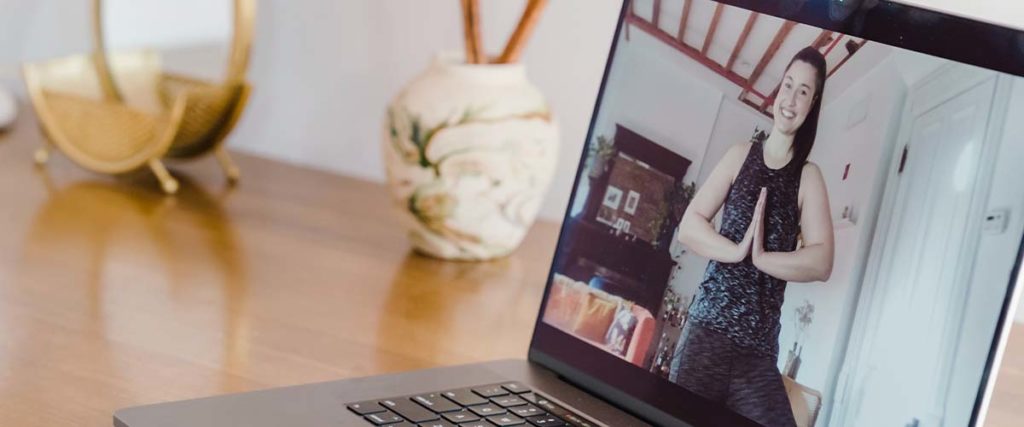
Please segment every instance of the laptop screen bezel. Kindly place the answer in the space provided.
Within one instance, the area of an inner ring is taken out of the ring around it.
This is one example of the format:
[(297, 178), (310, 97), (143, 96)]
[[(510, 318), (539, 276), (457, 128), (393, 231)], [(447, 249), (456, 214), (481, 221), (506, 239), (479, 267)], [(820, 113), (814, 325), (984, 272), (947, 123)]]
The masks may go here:
[[(631, 0), (624, 0), (622, 6), (575, 177), (571, 194), (561, 228), (530, 345), (528, 358), (600, 397), (642, 418), (659, 425), (742, 425), (748, 422), (728, 414), (708, 414), (706, 403), (702, 398), (553, 327), (542, 321), (555, 272), (558, 249), (564, 247), (571, 211), (585, 166), (587, 149), (592, 140), (598, 111), (601, 107), (621, 33), (627, 21)], [(862, 8), (845, 19), (837, 20), (806, 6), (792, 13), (782, 13), (789, 0), (712, 0), (720, 3), (925, 54), (1008, 74), (1024, 77), (1024, 31), (1014, 29), (913, 6), (884, 0), (869, 8)], [(971, 416), (971, 425), (977, 425), (983, 418), (994, 380), (999, 359), (1012, 322), (1013, 303), (1017, 300), (1024, 250), (1024, 235), (1017, 253)], [(833, 0), (808, 0), (805, 4), (826, 3)], [(615, 370), (616, 376), (600, 375)]]

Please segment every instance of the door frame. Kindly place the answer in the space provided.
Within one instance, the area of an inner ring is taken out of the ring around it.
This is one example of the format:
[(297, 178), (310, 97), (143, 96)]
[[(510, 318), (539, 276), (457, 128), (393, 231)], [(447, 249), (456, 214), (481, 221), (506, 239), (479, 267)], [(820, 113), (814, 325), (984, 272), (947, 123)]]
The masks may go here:
[[(872, 349), (870, 338), (879, 328), (877, 317), (882, 306), (881, 296), (876, 286), (885, 261), (882, 250), (898, 231), (892, 228), (900, 185), (899, 170), (904, 146), (909, 150), (914, 120), (929, 111), (991, 79), (995, 79), (994, 93), (979, 160), (982, 165), (992, 165), (1003, 133), (1012, 82), (1007, 78), (992, 71), (956, 63), (945, 63), (909, 88), (901, 117), (897, 143), (892, 145), (876, 227), (872, 236), (867, 266), (857, 294), (846, 354), (840, 368), (829, 425), (848, 426), (854, 405), (859, 406), (859, 402), (852, 402), (854, 387), (860, 384), (868, 373), (866, 363)], [(967, 256), (974, 253), (980, 241), (981, 221), (972, 221), (967, 228), (968, 241), (960, 251), (958, 263), (958, 280), (968, 280), (974, 261)], [(969, 210), (970, 218), (979, 218), (983, 214), (994, 170), (990, 167), (981, 167), (978, 172)], [(959, 324), (945, 331), (951, 350), (944, 355), (943, 366), (951, 366), (956, 357), (956, 344), (960, 337)], [(939, 394), (941, 402), (945, 402), (953, 378), (949, 377), (942, 381), (945, 385)], [(956, 307), (957, 318), (963, 317), (968, 298), (963, 298), (963, 304)]]

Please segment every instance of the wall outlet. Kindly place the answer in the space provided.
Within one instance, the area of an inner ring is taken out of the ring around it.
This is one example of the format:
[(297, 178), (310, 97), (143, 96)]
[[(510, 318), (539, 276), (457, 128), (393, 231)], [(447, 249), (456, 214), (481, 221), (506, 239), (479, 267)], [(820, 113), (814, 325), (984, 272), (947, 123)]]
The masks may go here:
[(1003, 208), (995, 209), (989, 211), (985, 214), (983, 226), (983, 233), (991, 235), (1000, 234), (1006, 231), (1009, 219), (1009, 209)]

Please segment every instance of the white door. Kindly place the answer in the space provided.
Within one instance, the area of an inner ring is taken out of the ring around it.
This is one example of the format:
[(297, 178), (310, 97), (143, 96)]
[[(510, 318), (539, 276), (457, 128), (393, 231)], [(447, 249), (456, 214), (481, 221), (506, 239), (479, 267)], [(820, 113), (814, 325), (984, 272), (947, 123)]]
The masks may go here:
[(855, 373), (851, 411), (846, 426), (941, 427), (960, 318), (969, 283), (965, 276), (972, 259), (964, 248), (977, 238), (968, 234), (976, 213), (974, 196), (987, 124), (994, 94), (995, 79), (991, 78), (914, 118), (902, 172), (898, 176), (897, 192), (889, 232), (882, 250), (874, 296), (864, 315), (869, 316), (863, 363)]

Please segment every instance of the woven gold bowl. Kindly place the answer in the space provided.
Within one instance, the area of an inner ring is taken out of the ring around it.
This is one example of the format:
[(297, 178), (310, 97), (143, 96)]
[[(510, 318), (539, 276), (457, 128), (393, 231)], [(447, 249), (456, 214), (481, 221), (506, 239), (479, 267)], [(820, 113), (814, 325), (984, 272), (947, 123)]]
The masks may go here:
[[(252, 0), (235, 0), (235, 28), (227, 79), (221, 84), (163, 72), (159, 54), (149, 50), (110, 53), (103, 48), (100, 0), (94, 0), (94, 40), (97, 52), (24, 65), (23, 71), (31, 101), (49, 143), (81, 166), (100, 173), (121, 174), (144, 168), (152, 169), (167, 194), (177, 192), (178, 184), (163, 165), (162, 158), (190, 159), (214, 152), (231, 183), (238, 179), (240, 173), (221, 144), (237, 122), (248, 100), (250, 86), (244, 81), (254, 15)], [(49, 159), (49, 150), (45, 147), (36, 152), (36, 161), (41, 164)]]

